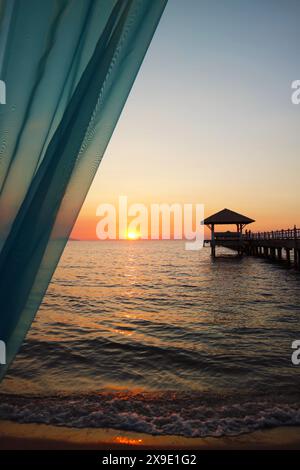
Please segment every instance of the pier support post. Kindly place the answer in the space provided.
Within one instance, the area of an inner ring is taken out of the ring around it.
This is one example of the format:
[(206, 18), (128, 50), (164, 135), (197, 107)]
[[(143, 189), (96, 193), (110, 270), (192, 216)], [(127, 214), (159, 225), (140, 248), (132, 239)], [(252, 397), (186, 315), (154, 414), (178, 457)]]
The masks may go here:
[(282, 248), (281, 247), (277, 248), (278, 261), (279, 260), (283, 259), (282, 258)]
[(215, 243), (212, 243), (211, 246), (211, 255), (214, 259), (216, 255)]
[(212, 224), (211, 229), (211, 255), (214, 259), (215, 257), (215, 237), (214, 228), (214, 224)]
[(299, 262), (298, 257), (298, 251), (295, 247), (293, 251), (294, 253), (294, 266), (297, 267), (298, 265), (298, 260)]
[(286, 254), (286, 259), (289, 266), (290, 264), (290, 250), (289, 248), (285, 248)]

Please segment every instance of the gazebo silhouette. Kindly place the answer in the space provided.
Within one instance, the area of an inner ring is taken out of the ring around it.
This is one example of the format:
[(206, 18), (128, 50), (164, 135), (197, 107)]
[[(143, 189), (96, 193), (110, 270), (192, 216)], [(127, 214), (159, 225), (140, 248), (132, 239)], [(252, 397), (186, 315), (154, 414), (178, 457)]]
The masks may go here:
[[(216, 245), (227, 247), (237, 251), (240, 256), (243, 252), (243, 245), (242, 232), (244, 227), (251, 223), (255, 221), (248, 217), (226, 208), (204, 219), (204, 224), (210, 228), (211, 232), (211, 254), (214, 258), (216, 255)], [(236, 225), (236, 231), (215, 232), (215, 225)]]

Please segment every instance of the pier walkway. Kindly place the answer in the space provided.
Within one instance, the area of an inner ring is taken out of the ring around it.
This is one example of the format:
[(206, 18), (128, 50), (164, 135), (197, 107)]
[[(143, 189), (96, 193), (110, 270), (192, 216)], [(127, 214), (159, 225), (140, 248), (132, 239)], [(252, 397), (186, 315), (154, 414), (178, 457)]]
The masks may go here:
[[(210, 244), (212, 257), (216, 257), (216, 247), (220, 246), (228, 248), (237, 252), (240, 256), (244, 255), (264, 257), (276, 261), (283, 262), (288, 266), (293, 266), (300, 270), (300, 228), (294, 227), (294, 228), (270, 231), (266, 232), (253, 232), (247, 229), (243, 234), (243, 227), (255, 221), (243, 215), (242, 215), (228, 209), (223, 210), (205, 219), (203, 223), (211, 229), (211, 239), (204, 240), (204, 246)], [(220, 226), (229, 225), (236, 225), (236, 231), (217, 232), (214, 228), (218, 225)]]
[(293, 229), (287, 229), (265, 232), (258, 232), (254, 233), (246, 230), (242, 237), (243, 252), (248, 255), (259, 256), (279, 261), (284, 261), (289, 265), (293, 264), (298, 269), (300, 269), (300, 229), (295, 226)]

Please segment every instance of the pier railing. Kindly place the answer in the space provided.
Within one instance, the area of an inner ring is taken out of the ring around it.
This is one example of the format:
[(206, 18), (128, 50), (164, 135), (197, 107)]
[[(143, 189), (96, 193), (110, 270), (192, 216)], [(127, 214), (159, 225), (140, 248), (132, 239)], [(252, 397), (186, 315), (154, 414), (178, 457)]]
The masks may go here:
[(243, 239), (248, 240), (300, 240), (300, 228), (296, 228), (296, 226), (292, 229), (285, 229), (273, 231), (263, 232), (256, 232), (254, 233), (250, 231), (252, 230), (246, 230), (244, 236), (243, 234)]

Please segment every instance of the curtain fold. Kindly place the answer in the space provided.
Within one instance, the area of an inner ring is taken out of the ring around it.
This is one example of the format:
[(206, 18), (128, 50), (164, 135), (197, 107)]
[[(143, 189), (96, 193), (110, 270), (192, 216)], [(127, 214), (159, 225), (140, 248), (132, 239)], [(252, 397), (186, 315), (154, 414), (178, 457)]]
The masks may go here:
[(0, 239), (0, 339), (6, 342), (8, 363), (0, 368), (1, 378), (18, 350), (33, 320), (100, 162), (165, 6), (167, 0), (47, 0), (2, 0), (0, 4), (0, 78), (5, 81), (7, 89), (7, 104), (0, 107), (0, 212), (1, 216)]

